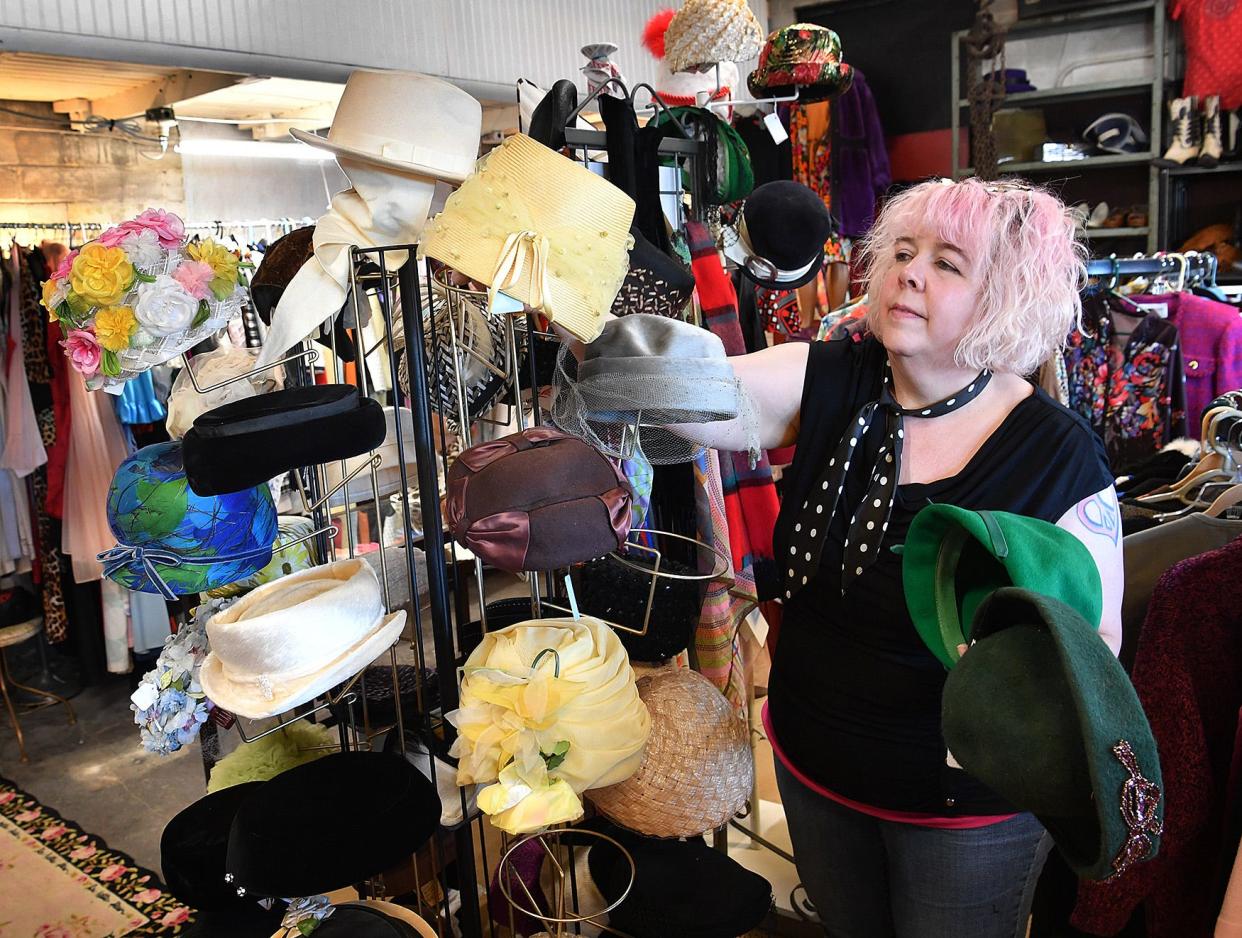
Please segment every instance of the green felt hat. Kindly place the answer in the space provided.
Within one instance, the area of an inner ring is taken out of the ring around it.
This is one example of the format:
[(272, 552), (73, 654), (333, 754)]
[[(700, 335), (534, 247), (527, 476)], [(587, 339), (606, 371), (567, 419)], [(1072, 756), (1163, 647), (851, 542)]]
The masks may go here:
[(947, 677), (942, 698), (942, 730), (948, 750), (963, 769), (1020, 809), (1032, 812), (1053, 837), (1072, 869), (1082, 878), (1107, 879), (1139, 861), (1155, 857), (1163, 829), (1162, 780), (1155, 739), (1130, 680), (1094, 626), (1070, 605), (1025, 589), (1006, 587), (991, 593), (973, 619), (973, 644)]
[(970, 640), (969, 626), (980, 603), (998, 587), (1016, 586), (1049, 596), (1071, 605), (1092, 627), (1098, 627), (1102, 610), (1102, 587), (1097, 567), (1088, 549), (1071, 533), (1048, 522), (1007, 512), (971, 511), (951, 505), (933, 504), (921, 509), (912, 521), (902, 549), (904, 587), (908, 610), (923, 641), (948, 669), (960, 658), (956, 647)]

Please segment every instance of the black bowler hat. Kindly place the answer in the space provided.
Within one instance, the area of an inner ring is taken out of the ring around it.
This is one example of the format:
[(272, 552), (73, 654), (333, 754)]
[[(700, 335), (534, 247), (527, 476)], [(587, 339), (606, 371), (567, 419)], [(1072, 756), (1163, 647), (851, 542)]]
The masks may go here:
[[(601, 830), (624, 846), (634, 860), (633, 887), (623, 902), (609, 913), (609, 926), (636, 938), (735, 938), (758, 927), (768, 915), (773, 903), (772, 888), (766, 879), (746, 869), (726, 855), (709, 847), (700, 837), (684, 841), (647, 838), (613, 825), (603, 825), (593, 822), (586, 826)], [(609, 904), (618, 900), (631, 880), (631, 867), (625, 856), (610, 843), (595, 844), (588, 853), (588, 867), (593, 881)]]
[(182, 934), (187, 938), (266, 938), (282, 920), (282, 910), (264, 910), (254, 898), (240, 897), (225, 880), (227, 847), (230, 828), (239, 805), (265, 782), (249, 782), (212, 793), (185, 808), (166, 825), (161, 838), (161, 867), (170, 892), (179, 900), (196, 911), (193, 922)]
[(200, 414), (182, 441), (183, 460), (189, 487), (198, 495), (224, 494), (253, 487), (297, 467), (351, 458), (378, 448), (385, 440), (386, 424), (383, 408), (352, 385), (332, 384), (289, 388), (232, 402)]
[(268, 897), (301, 897), (330, 892), (377, 875), (412, 856), (437, 831), (442, 809), (436, 787), (401, 755), (376, 752), (336, 753), (286, 771), (267, 782), (240, 806), (234, 817), (228, 843), (226, 874), (232, 887), (249, 895)]
[(776, 290), (792, 290), (813, 280), (823, 267), (825, 243), (835, 230), (835, 222), (821, 197), (805, 185), (788, 180), (776, 180), (757, 187), (747, 198), (732, 234), (737, 237), (725, 247), (725, 255), (738, 264), (748, 278), (763, 287)]

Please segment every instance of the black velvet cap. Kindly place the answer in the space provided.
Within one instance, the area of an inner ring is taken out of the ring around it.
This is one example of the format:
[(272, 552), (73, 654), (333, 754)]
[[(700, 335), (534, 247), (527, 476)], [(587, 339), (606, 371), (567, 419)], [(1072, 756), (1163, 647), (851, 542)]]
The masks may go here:
[(290, 388), (235, 401), (201, 414), (183, 440), (182, 456), (190, 488), (199, 495), (223, 494), (253, 487), (294, 468), (358, 456), (380, 446), (385, 439), (386, 423), (382, 407), (350, 385), (332, 384)]
[(532, 114), (528, 135), (540, 143), (554, 150), (559, 150), (565, 146), (564, 130), (569, 117), (577, 107), (578, 99), (576, 86), (572, 81), (565, 79), (556, 81), (536, 106)]
[(812, 280), (822, 267), (825, 243), (833, 233), (835, 224), (831, 214), (820, 196), (803, 184), (787, 180), (777, 180), (760, 185), (747, 197), (743, 210), (746, 229), (755, 254), (769, 261), (782, 271), (793, 271), (811, 264), (809, 271), (801, 277), (791, 281), (761, 278), (746, 266), (742, 267), (744, 274), (759, 285), (772, 289), (793, 289)]
[(413, 855), (437, 830), (442, 809), (436, 787), (401, 755), (372, 752), (336, 753), (286, 771), (267, 782), (238, 808), (229, 837), (226, 866), (233, 887), (260, 897), (293, 897), (317, 895), (348, 886), (385, 871)]
[(239, 804), (266, 783), (250, 782), (217, 791), (191, 804), (168, 822), (161, 837), (161, 866), (168, 889), (177, 899), (196, 910), (193, 923), (181, 934), (201, 938), (267, 938), (281, 922), (282, 910), (262, 910), (255, 898), (239, 897), (225, 879), (225, 863), (230, 828)]
[[(650, 839), (621, 828), (592, 822), (591, 826), (619, 841), (635, 860), (634, 886), (622, 904), (609, 913), (609, 925), (636, 938), (735, 938), (760, 926), (772, 907), (772, 887), (767, 881), (696, 837), (687, 841)], [(630, 879), (630, 865), (613, 844), (594, 842), (587, 857), (590, 874), (601, 893), (610, 904), (620, 897)]]

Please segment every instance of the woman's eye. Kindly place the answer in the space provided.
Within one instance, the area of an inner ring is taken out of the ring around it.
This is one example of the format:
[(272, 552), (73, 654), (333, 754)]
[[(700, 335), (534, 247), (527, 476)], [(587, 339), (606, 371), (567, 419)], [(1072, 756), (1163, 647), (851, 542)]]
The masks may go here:
[(956, 273), (958, 272), (957, 268), (951, 263), (946, 260), (942, 259), (937, 262), (939, 267), (944, 270)]
[(910, 252), (905, 250), (898, 250), (895, 255), (895, 259), (900, 262), (906, 262), (910, 260), (912, 256)]

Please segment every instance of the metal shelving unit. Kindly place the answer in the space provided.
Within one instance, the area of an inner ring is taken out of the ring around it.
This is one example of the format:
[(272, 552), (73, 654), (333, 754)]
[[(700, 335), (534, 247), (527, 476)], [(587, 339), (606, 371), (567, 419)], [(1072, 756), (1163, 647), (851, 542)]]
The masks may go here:
[[(1154, 67), (1150, 81), (1123, 80), (1107, 81), (1017, 93), (1006, 97), (1004, 105), (1016, 107), (1110, 99), (1147, 93), (1150, 106), (1149, 138), (1154, 152), (1090, 157), (1079, 160), (1051, 162), (1027, 161), (1002, 164), (1001, 173), (1077, 175), (1084, 172), (1147, 166), (1149, 225), (1141, 228), (1088, 230), (1088, 238), (1145, 238), (1148, 253), (1157, 250), (1161, 230), (1162, 190), (1161, 170), (1150, 163), (1163, 144), (1164, 88), (1168, 71), (1166, 0), (1138, 0), (1019, 21), (1008, 30), (1007, 37), (1014, 40), (1113, 27), (1121, 24), (1151, 22), (1153, 30)], [(954, 179), (974, 174), (972, 167), (962, 167), (961, 140), (962, 112), (970, 107), (961, 87), (965, 30), (951, 35), (951, 148)]]

